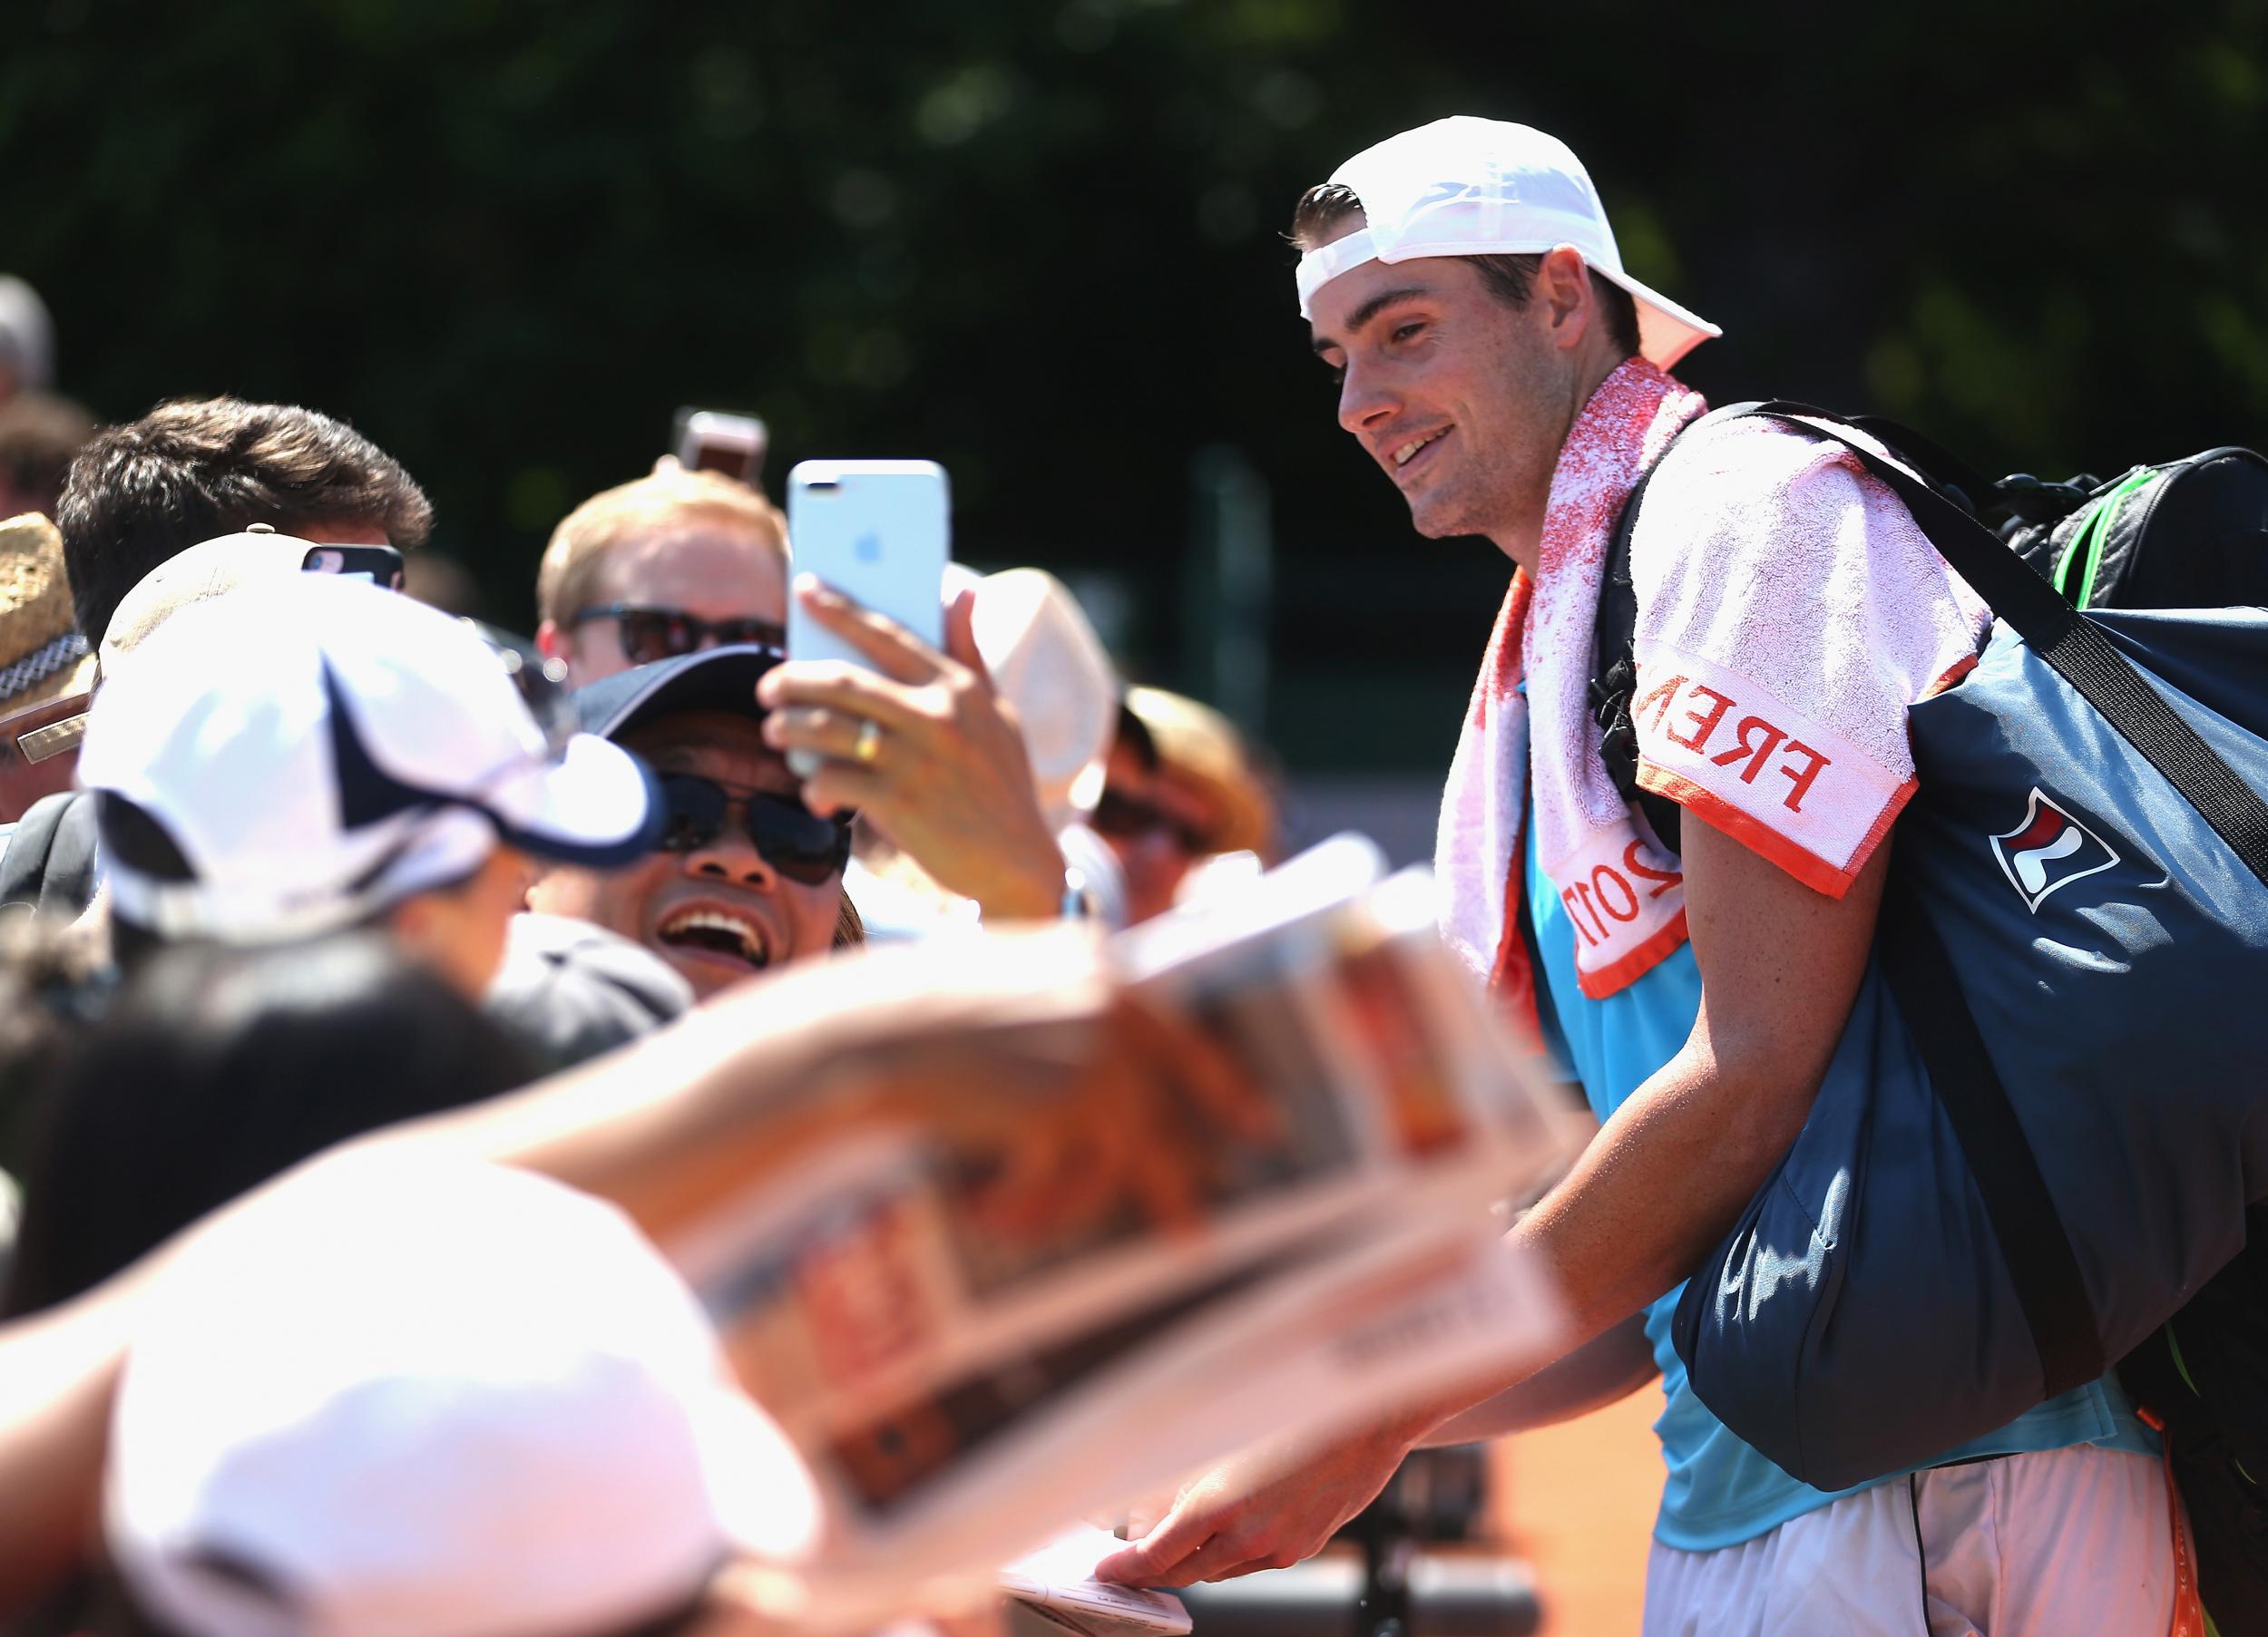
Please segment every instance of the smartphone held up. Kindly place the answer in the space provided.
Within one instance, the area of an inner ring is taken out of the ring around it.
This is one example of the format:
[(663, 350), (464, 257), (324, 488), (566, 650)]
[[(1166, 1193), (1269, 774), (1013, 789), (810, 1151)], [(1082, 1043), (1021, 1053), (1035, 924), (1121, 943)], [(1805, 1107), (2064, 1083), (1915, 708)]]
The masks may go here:
[[(789, 473), (787, 506), (791, 569), (797, 577), (807, 574), (864, 608), (888, 618), (935, 648), (944, 644), (943, 585), (950, 553), (949, 492), (945, 471), (934, 461), (805, 461)], [(790, 659), (835, 659), (868, 666), (865, 655), (817, 622), (799, 600), (790, 600), (787, 634)], [(817, 769), (801, 752), (789, 756), (790, 766), (807, 778)]]
[[(808, 573), (858, 604), (894, 620), (933, 647), (943, 644), (943, 580), (950, 553), (947, 474), (930, 461), (806, 461), (790, 473), (787, 506), (792, 569), (797, 576)], [(799, 606), (790, 606), (787, 635), (788, 653), (794, 658), (839, 658), (863, 663), (862, 655), (814, 622)]]

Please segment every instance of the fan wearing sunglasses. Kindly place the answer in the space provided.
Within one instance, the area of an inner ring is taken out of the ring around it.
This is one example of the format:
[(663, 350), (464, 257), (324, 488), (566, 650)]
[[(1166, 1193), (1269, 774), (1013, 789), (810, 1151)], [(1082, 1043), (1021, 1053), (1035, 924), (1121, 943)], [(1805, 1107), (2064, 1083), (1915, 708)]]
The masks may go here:
[(576, 692), (573, 702), (582, 726), (636, 753), (652, 768), (667, 807), (668, 820), (654, 851), (616, 871), (557, 868), (543, 877), (528, 893), (531, 909), (589, 921), (645, 946), (673, 966), (702, 998), (776, 966), (824, 954), (856, 928), (842, 893), (842, 873), (850, 848), (849, 819), (813, 813), (802, 800), (800, 783), (762, 737), (754, 685), (777, 658), (769, 649), (743, 646), (709, 650), (619, 673)]
[(564, 661), (573, 686), (583, 687), (626, 670), (717, 647), (752, 644), (777, 648), (783, 640), (787, 570), (785, 523), (779, 512), (758, 491), (713, 472), (686, 472), (667, 462), (650, 476), (602, 492), (582, 503), (556, 528), (539, 570), (537, 642), (545, 656)]

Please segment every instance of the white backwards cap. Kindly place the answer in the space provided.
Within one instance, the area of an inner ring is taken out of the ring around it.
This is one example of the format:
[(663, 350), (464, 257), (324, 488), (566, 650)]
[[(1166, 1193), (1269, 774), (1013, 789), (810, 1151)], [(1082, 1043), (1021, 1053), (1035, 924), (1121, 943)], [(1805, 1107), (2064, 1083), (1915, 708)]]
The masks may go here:
[(1700, 341), (1722, 335), (1721, 329), (1627, 275), (1598, 195), (1583, 166), (1564, 142), (1528, 125), (1456, 115), (1389, 138), (1346, 161), (1328, 180), (1351, 190), (1361, 202), (1367, 226), (1303, 255), (1296, 272), (1300, 312), (1308, 318), (1314, 296), (1325, 283), (1373, 258), (1390, 264), (1422, 258), (1545, 253), (1563, 244), (1577, 249), (1591, 270), (1628, 291), (1637, 303), (1641, 356), (1667, 370)]

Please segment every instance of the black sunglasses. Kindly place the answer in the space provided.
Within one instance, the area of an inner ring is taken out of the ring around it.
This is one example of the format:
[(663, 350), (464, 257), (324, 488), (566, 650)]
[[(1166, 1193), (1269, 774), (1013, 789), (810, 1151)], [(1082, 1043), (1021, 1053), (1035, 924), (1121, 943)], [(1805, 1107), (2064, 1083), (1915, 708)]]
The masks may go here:
[(620, 641), (625, 657), (637, 666), (693, 653), (706, 645), (727, 646), (751, 645), (784, 652), (785, 632), (781, 624), (751, 617), (709, 621), (679, 609), (615, 603), (581, 608), (569, 616), (566, 624), (571, 630), (597, 619), (612, 619), (620, 623)]
[(1169, 836), (1182, 851), (1197, 856), (1212, 852), (1207, 838), (1194, 828), (1150, 803), (1123, 794), (1106, 786), (1089, 822), (1091, 828), (1104, 836), (1129, 842), (1155, 833)]
[(811, 813), (798, 799), (765, 792), (731, 790), (713, 780), (689, 774), (667, 774), (660, 778), (669, 818), (659, 850), (686, 853), (710, 845), (722, 831), (733, 806), (741, 807), (745, 834), (759, 854), (784, 876), (805, 885), (819, 885), (841, 874), (851, 853), (852, 823), (849, 815), (824, 816)]

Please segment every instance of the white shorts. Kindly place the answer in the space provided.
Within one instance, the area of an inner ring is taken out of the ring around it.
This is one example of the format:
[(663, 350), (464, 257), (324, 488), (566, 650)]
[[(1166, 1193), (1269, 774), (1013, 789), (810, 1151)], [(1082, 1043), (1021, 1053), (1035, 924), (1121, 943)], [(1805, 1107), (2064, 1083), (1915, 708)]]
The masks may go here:
[(1643, 1637), (2165, 1637), (2172, 1626), (2177, 1575), (2165, 1468), (2144, 1455), (2080, 1447), (1932, 1469), (1882, 1484), (1794, 1519), (1756, 1539), (1711, 1552), (1686, 1552), (1655, 1543), (1649, 1558)]

